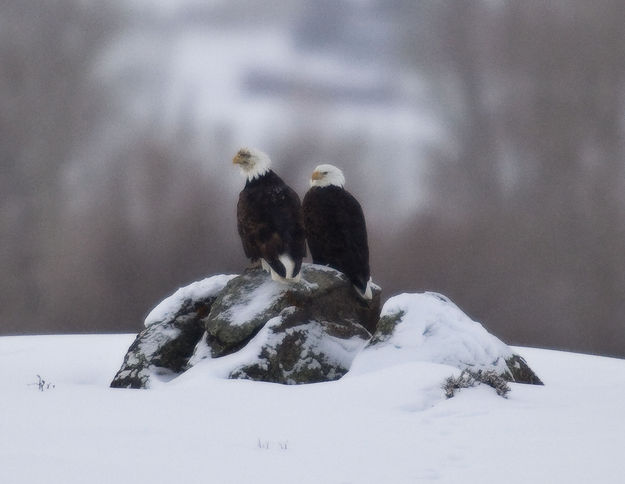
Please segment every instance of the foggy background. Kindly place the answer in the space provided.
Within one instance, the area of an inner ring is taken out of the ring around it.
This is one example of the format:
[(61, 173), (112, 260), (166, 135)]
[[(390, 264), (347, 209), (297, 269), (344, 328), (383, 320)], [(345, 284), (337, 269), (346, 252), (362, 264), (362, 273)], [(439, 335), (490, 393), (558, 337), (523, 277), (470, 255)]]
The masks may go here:
[(0, 12), (0, 334), (138, 332), (149, 309), (178, 287), (216, 273), (238, 273), (247, 265), (236, 230), (235, 203), (244, 181), (230, 160), (240, 146), (258, 147), (272, 156), (275, 170), (303, 196), (314, 166), (332, 162), (345, 170), (348, 189), (362, 202), (369, 226), (373, 280), (383, 287), (383, 299), (403, 291), (441, 291), (507, 343), (625, 356), (625, 3), (621, 0), (473, 0), (465, 1), (367, 0), (264, 1), (226, 0), (2, 0)]

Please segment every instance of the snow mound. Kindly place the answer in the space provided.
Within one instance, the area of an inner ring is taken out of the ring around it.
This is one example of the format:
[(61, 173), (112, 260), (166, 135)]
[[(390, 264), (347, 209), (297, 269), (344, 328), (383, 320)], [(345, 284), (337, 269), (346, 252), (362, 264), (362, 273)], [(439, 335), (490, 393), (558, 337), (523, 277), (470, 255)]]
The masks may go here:
[(512, 349), (490, 333), (480, 324), (472, 320), (447, 298), (439, 294), (427, 292), (422, 294), (403, 294), (390, 298), (382, 308), (381, 317), (377, 330), (369, 345), (357, 356), (351, 367), (350, 374), (358, 374), (377, 370), (391, 366), (413, 362), (422, 361), (452, 366), (459, 369), (492, 370), (501, 375), (509, 371), (506, 361), (515, 356)]
[(212, 297), (217, 295), (235, 275), (229, 275), (219, 274), (193, 283), (187, 286), (180, 288), (173, 294), (162, 301), (150, 312), (146, 318), (144, 323), (146, 327), (159, 322), (174, 319), (178, 311), (185, 306), (187, 302)]

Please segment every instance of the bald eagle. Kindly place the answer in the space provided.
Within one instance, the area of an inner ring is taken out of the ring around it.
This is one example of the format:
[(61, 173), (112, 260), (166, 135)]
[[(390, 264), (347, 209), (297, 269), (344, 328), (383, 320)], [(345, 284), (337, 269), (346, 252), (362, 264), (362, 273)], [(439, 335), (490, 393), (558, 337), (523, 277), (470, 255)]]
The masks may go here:
[(260, 261), (264, 269), (270, 272), (272, 279), (282, 282), (299, 282), (302, 260), (306, 253), (305, 236), (301, 211), (301, 204), (297, 193), (285, 184), (281, 178), (270, 169), (270, 158), (260, 150), (243, 148), (239, 150), (233, 159), (233, 163), (239, 166), (247, 180), (244, 188), (240, 193), (237, 208), (238, 231), (241, 238), (245, 255), (254, 262)]
[(317, 166), (312, 175), (310, 182), (311, 187), (304, 197), (303, 204), (304, 225), (309, 249), (314, 263), (332, 267), (344, 273), (354, 286), (361, 297), (368, 300), (372, 298), (369, 261), (369, 252), (365, 219), (360, 203), (344, 188), (345, 180), (342, 170), (332, 165), (325, 164)]

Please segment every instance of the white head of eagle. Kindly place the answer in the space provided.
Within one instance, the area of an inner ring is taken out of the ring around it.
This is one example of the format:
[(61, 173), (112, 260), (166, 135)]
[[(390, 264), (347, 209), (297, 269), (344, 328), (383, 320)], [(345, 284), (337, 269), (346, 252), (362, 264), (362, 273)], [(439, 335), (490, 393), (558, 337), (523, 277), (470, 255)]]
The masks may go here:
[(233, 164), (239, 165), (241, 172), (247, 179), (251, 181), (267, 173), (270, 169), (271, 165), (271, 161), (268, 155), (259, 150), (251, 148), (241, 148), (233, 158)]
[(345, 178), (343, 173), (340, 169), (333, 165), (327, 164), (323, 164), (317, 166), (312, 174), (310, 182), (310, 187), (318, 187), (333, 186), (344, 187), (345, 183)]

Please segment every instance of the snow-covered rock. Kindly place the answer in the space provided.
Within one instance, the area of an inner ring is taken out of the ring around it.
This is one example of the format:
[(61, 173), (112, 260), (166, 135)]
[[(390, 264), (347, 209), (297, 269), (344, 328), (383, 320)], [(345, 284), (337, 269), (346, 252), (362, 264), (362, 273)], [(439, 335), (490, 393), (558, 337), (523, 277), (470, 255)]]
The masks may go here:
[(144, 322), (146, 327), (156, 323), (160, 323), (175, 320), (178, 315), (183, 315), (189, 313), (192, 306), (199, 302), (203, 303), (207, 300), (214, 300), (228, 282), (237, 275), (216, 275), (200, 281), (195, 282), (179, 289), (160, 303), (149, 313)]
[(207, 334), (206, 342), (211, 347), (211, 357), (219, 357), (239, 349), (257, 333), (270, 320), (282, 314), (283, 309), (291, 308), (295, 313), (288, 318), (301, 324), (317, 321), (323, 321), (339, 323), (346, 325), (357, 324), (373, 333), (378, 322), (380, 307), (380, 290), (375, 290), (375, 296), (372, 302), (368, 303), (361, 299), (342, 273), (330, 268), (304, 263), (302, 270), (302, 282), (295, 284), (284, 284), (274, 281), (261, 269), (252, 269), (230, 281), (215, 303), (205, 322)]
[(540, 380), (521, 357), (515, 354), (511, 348), (490, 333), (480, 324), (472, 320), (447, 298), (439, 294), (427, 292), (422, 294), (403, 294), (390, 298), (384, 305), (376, 332), (367, 347), (357, 356), (352, 365), (350, 373), (354, 375), (374, 371), (394, 365), (420, 361), (447, 365), (461, 369), (494, 371), (510, 382), (541, 384)]
[(367, 328), (373, 330), (379, 317), (380, 299), (379, 288), (375, 289), (373, 301), (367, 303), (359, 297), (343, 274), (336, 270), (304, 263), (301, 283), (286, 285), (274, 281), (261, 269), (250, 270), (230, 282), (217, 300), (205, 321), (206, 333), (197, 348), (191, 365), (205, 358), (214, 359), (244, 350), (245, 358), (238, 357), (228, 360), (233, 362), (228, 377), (291, 384), (337, 380), (347, 372), (353, 359), (372, 337)]
[(137, 336), (111, 386), (116, 387), (147, 388), (159, 381), (169, 381), (192, 367), (212, 377), (295, 384), (337, 380), (346, 374), (355, 375), (373, 372), (394, 366), (422, 362), (448, 366), (452, 372), (465, 369), (495, 373), (512, 382), (541, 384), (540, 380), (521, 357), (477, 322), (473, 321), (448, 299), (436, 293), (404, 294), (388, 299), (380, 314), (380, 288), (374, 287), (374, 299), (369, 303), (359, 297), (343, 274), (327, 267), (305, 264), (302, 269), (302, 282), (287, 285), (274, 281), (263, 269), (249, 269), (239, 276), (216, 276), (180, 289), (157, 306), (146, 318), (146, 329)]
[(149, 314), (145, 321), (146, 329), (140, 332), (126, 354), (121, 368), (110, 385), (117, 388), (147, 388), (151, 386), (152, 379), (169, 380), (184, 371), (198, 341), (204, 332), (204, 326), (202, 319), (208, 315), (217, 296), (234, 275), (217, 275), (194, 283), (179, 290), (156, 306)]
[(353, 359), (367, 343), (371, 336), (362, 326), (353, 322), (341, 322), (322, 320), (301, 320), (302, 316), (296, 307), (288, 307), (280, 312), (278, 316), (271, 318), (253, 338), (241, 349), (226, 356), (215, 358), (211, 358), (211, 350), (204, 338), (199, 345), (191, 362), (206, 375), (220, 378), (245, 379), (286, 384), (312, 383), (337, 380), (347, 372)]
[(302, 282), (287, 285), (276, 282), (262, 269), (250, 269), (240, 276), (216, 276), (181, 289), (158, 305), (146, 318), (146, 329), (140, 333), (130, 348), (112, 386), (116, 387), (147, 388), (156, 380), (169, 380), (202, 361), (205, 372), (227, 378), (240, 378), (289, 384), (337, 380), (347, 372), (354, 357), (368, 342), (379, 318), (380, 306), (380, 289), (375, 286), (373, 301), (367, 302), (359, 297), (349, 281), (339, 271), (306, 263), (302, 269)]

